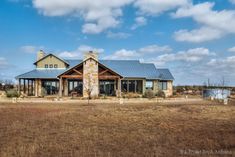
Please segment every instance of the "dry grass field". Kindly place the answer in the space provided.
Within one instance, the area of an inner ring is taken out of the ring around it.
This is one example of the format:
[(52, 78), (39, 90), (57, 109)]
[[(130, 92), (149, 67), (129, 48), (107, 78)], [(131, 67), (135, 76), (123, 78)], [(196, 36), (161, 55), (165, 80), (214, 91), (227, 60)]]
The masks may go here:
[(214, 102), (202, 101), (196, 104), (191, 102), (178, 103), (126, 104), (122, 105), (114, 104), (36, 104), (25, 103), (13, 104), (0, 104), (0, 157), (9, 157), (13, 156), (28, 157), (45, 157), (49, 156), (60, 157), (91, 157), (169, 157), (192, 156), (206, 156), (210, 157), (223, 156), (235, 156), (235, 105), (222, 105)]

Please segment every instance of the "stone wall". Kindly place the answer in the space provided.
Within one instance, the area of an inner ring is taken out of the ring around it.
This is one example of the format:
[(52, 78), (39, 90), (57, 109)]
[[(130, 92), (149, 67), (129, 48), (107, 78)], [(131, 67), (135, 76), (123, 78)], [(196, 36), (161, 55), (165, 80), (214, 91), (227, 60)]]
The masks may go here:
[(158, 80), (154, 80), (153, 83), (153, 91), (155, 95), (157, 94), (159, 89), (158, 88)]
[(171, 81), (167, 81), (167, 90), (164, 90), (164, 92), (167, 98), (168, 97), (173, 95), (173, 82)]
[(34, 87), (35, 92), (35, 96), (38, 97), (42, 96), (42, 84), (40, 79), (36, 79), (35, 82), (35, 89)]
[(85, 54), (83, 65), (83, 97), (88, 97), (89, 95), (89, 90), (91, 93), (90, 97), (94, 98), (98, 97), (99, 93), (99, 87), (98, 70), (98, 59), (94, 53), (90, 52), (89, 52)]

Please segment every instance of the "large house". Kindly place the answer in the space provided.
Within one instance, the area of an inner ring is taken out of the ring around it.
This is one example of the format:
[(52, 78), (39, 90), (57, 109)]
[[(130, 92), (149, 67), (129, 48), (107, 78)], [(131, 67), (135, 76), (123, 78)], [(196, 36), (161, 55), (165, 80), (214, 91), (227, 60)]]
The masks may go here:
[(157, 69), (154, 64), (148, 63), (142, 63), (137, 60), (98, 60), (98, 54), (92, 51), (85, 53), (83, 60), (69, 60), (60, 58), (53, 54), (46, 54), (42, 51), (39, 51), (37, 55), (37, 61), (33, 64), (36, 66), (33, 70), (15, 77), (19, 82), (19, 92), (23, 93), (29, 96), (34, 96), (38, 97), (48, 95), (57, 95), (61, 97), (74, 95), (86, 97), (90, 96), (93, 97), (99, 97), (100, 95), (115, 96), (120, 96), (124, 93), (137, 93), (144, 96), (146, 89), (151, 89), (156, 95), (161, 89), (167, 97), (173, 94), (173, 82), (174, 78), (168, 69)]

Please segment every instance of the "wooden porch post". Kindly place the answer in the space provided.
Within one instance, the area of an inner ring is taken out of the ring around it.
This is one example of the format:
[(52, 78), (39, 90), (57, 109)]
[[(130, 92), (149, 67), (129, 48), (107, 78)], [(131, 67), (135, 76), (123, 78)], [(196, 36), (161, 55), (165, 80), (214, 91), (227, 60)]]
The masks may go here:
[(27, 79), (27, 93), (28, 97), (30, 94), (29, 91), (30, 93), (29, 84), (29, 79)]

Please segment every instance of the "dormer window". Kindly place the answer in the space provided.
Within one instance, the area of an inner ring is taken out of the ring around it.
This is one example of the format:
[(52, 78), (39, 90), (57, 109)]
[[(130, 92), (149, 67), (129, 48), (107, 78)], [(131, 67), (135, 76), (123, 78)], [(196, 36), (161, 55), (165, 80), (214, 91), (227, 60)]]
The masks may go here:
[(50, 64), (49, 67), (52, 68), (53, 68), (53, 64)]
[(58, 64), (54, 64), (54, 68), (58, 68)]
[(48, 64), (45, 64), (45, 68), (48, 68)]

